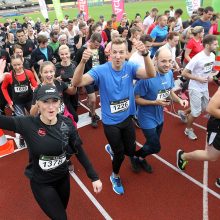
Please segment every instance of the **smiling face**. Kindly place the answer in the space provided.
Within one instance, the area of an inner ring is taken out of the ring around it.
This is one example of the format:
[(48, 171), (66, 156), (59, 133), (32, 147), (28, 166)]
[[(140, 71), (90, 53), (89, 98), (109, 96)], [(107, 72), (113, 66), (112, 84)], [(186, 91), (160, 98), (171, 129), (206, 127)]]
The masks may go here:
[(52, 84), (54, 83), (55, 69), (54, 65), (50, 64), (45, 66), (42, 68), (40, 75), (41, 73), (42, 82), (45, 84)]
[(23, 60), (22, 62), (21, 58), (14, 58), (16, 59), (11, 59), (11, 64), (13, 68), (16, 73), (22, 73), (23, 71)]
[(172, 65), (172, 57), (171, 52), (167, 49), (161, 49), (158, 56), (154, 58), (156, 59), (155, 60), (156, 66), (159, 72), (163, 74), (164, 72), (164, 74), (168, 72), (171, 69)]
[(61, 60), (65, 62), (70, 61), (70, 52), (68, 48), (60, 50), (59, 51), (59, 55)]
[(47, 99), (49, 100), (41, 101), (37, 101), (38, 107), (40, 113), (42, 118), (47, 122), (48, 121), (53, 121), (55, 120), (57, 115), (59, 111), (60, 104), (60, 100), (56, 99)]
[(127, 53), (127, 48), (125, 44), (126, 43), (123, 43), (119, 44), (114, 44), (112, 45), (110, 55), (112, 59), (112, 65), (113, 69), (118, 70), (120, 70), (125, 60)]

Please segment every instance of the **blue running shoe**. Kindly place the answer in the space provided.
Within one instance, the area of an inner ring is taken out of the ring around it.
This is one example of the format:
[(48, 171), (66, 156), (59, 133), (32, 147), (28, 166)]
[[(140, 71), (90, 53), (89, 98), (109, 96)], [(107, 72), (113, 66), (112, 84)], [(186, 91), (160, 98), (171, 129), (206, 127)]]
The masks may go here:
[(110, 155), (111, 159), (112, 160), (113, 160), (114, 154), (111, 148), (110, 144), (107, 144), (105, 147), (106, 152)]
[(113, 173), (110, 177), (110, 182), (111, 180), (113, 190), (115, 193), (120, 195), (124, 194), (124, 189), (122, 185), (120, 177), (117, 177), (117, 178), (113, 176)]

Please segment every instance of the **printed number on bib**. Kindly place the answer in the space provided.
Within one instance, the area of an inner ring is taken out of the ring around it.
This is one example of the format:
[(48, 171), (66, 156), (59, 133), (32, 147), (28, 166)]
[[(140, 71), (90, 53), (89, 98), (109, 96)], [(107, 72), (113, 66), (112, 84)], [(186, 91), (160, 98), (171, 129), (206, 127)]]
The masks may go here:
[(61, 165), (66, 161), (66, 157), (65, 154), (63, 154), (59, 156), (47, 156), (41, 155), (39, 159), (39, 166), (40, 166), (42, 170), (47, 171), (55, 169)]
[(126, 99), (121, 100), (117, 101), (114, 101), (110, 102), (110, 105), (111, 113), (115, 113), (125, 111), (129, 108), (129, 100), (128, 98)]
[(157, 96), (157, 100), (161, 100), (166, 99), (170, 96), (170, 89), (166, 89), (168, 90), (159, 90)]
[(209, 73), (212, 71), (213, 66), (213, 62), (209, 63), (206, 63), (204, 66), (204, 73), (208, 74)]
[(28, 86), (15, 86), (14, 89), (15, 93), (21, 93), (29, 91), (28, 90)]

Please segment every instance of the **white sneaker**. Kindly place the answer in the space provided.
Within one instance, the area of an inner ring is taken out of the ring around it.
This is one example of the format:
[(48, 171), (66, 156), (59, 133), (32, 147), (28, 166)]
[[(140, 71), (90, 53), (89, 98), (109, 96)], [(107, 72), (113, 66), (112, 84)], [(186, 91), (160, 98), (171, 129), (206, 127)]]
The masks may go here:
[(196, 134), (195, 134), (193, 129), (192, 128), (190, 129), (186, 128), (184, 132), (188, 137), (188, 138), (192, 140), (196, 140), (197, 138)]
[(184, 111), (180, 110), (179, 109), (177, 113), (180, 118), (180, 119), (183, 123), (187, 123), (187, 117), (184, 113)]

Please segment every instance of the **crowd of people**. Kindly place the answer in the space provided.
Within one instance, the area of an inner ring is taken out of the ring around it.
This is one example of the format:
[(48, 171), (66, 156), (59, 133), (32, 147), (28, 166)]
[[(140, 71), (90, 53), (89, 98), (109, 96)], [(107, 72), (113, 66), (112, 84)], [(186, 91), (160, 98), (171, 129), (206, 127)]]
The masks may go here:
[[(68, 170), (72, 170), (70, 158), (74, 153), (84, 167), (93, 184), (94, 192), (99, 193), (102, 188), (102, 184), (84, 151), (77, 130), (79, 98), (79, 91), (81, 87), (85, 88), (91, 121), (91, 126), (97, 129), (100, 118), (96, 113), (97, 93), (100, 93), (100, 100), (103, 128), (108, 144), (104, 147), (112, 161), (112, 172), (110, 179), (114, 192), (120, 195), (124, 194), (124, 189), (119, 173), (126, 154), (130, 159), (131, 167), (134, 172), (138, 172), (142, 169), (148, 173), (152, 173), (153, 169), (146, 159), (149, 155), (159, 153), (162, 147), (160, 139), (164, 122), (164, 109), (177, 103), (180, 109), (177, 113), (186, 125), (184, 133), (191, 141), (198, 138), (193, 129), (193, 122), (207, 109), (211, 116), (208, 122), (208, 129), (207, 149), (186, 153), (182, 150), (177, 150), (177, 165), (179, 169), (184, 170), (188, 160), (216, 160), (220, 155), (220, 114), (219, 89), (209, 102), (208, 82), (214, 81), (218, 84), (219, 73), (213, 69), (215, 61), (215, 53), (219, 45), (217, 40), (219, 16), (212, 7), (198, 8), (187, 21), (182, 21), (183, 10), (171, 7), (163, 12), (153, 7), (144, 18), (138, 12), (131, 22), (125, 12), (120, 22), (115, 21), (117, 17), (114, 13), (107, 22), (102, 14), (96, 22), (92, 17), (85, 21), (83, 12), (73, 19), (66, 15), (63, 21), (53, 20), (42, 21), (38, 19), (34, 21), (28, 17), (24, 17), (24, 22), (20, 23), (17, 19), (13, 20), (7, 19), (0, 29), (0, 87), (0, 128), (14, 131), (20, 134), (19, 141), (19, 147), (27, 147), (29, 151), (29, 164), (26, 169), (26, 174), (30, 179), (30, 184), (35, 198), (44, 212), (52, 219), (67, 219), (66, 211), (70, 190)], [(136, 150), (135, 124), (141, 128), (146, 139), (142, 148)], [(178, 93), (174, 91), (176, 77), (181, 80), (182, 90)], [(10, 108), (12, 116), (5, 115), (5, 108)], [(220, 178), (215, 184), (220, 188)]]

